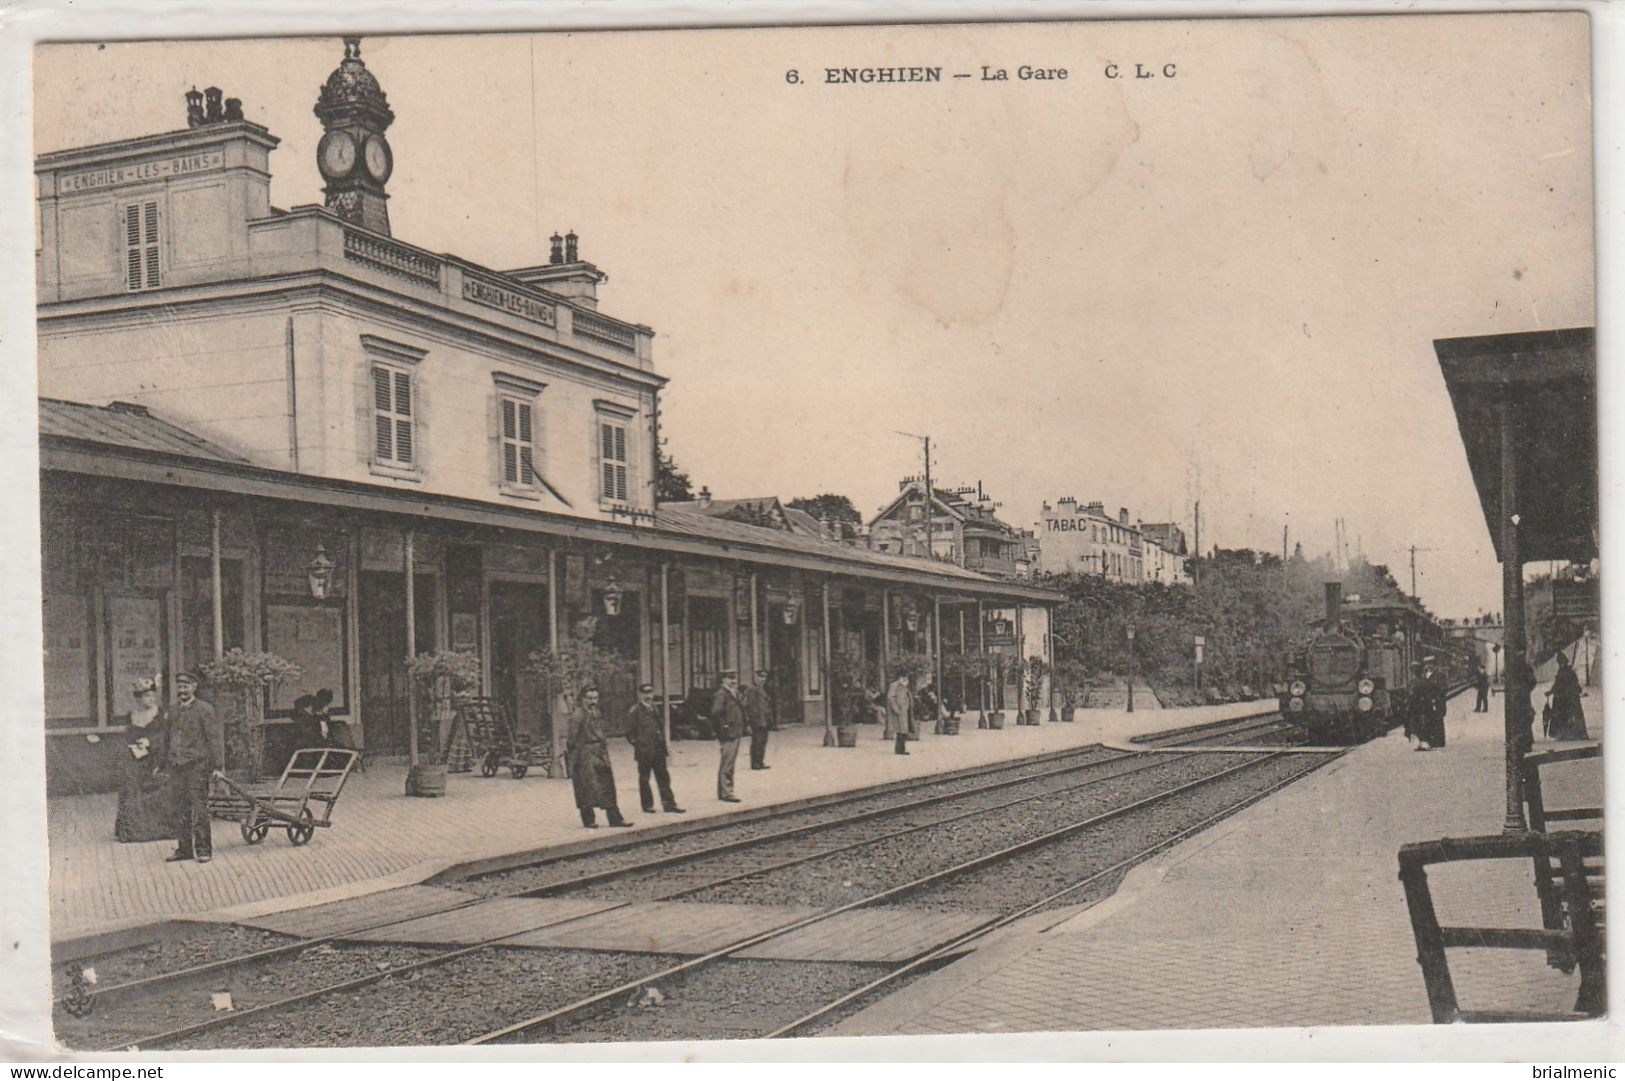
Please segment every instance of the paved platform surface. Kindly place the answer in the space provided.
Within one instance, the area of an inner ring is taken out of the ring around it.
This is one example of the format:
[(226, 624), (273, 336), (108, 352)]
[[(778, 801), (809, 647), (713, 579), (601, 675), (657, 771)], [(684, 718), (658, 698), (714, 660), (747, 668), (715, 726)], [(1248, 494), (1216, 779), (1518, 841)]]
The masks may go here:
[[(1489, 714), (1474, 714), (1471, 693), (1452, 700), (1448, 748), (1416, 754), (1397, 733), (1362, 748), (1133, 871), (1114, 896), (1093, 907), (1041, 914), (989, 937), (981, 948), (842, 1022), (835, 1035), (1414, 1024), (1432, 1021), (1395, 858), (1406, 841), (1499, 832), (1503, 820), (1500, 698)], [(1534, 951), (1452, 950), (1449, 958), (1462, 1008), (1571, 1009), (1579, 979), (1547, 968), (1543, 955)], [(1540, 926), (1531, 873), (1526, 863), (1437, 868), (1429, 873), (1441, 922), (1465, 925)], [(1546, 789), (1550, 806), (1599, 803), (1602, 775), (1596, 761), (1550, 769)], [(1595, 695), (1586, 700), (1590, 733), (1601, 738)]]
[[(307, 847), (293, 848), (277, 833), (253, 848), (243, 843), (233, 823), (215, 823), (215, 858), (209, 865), (164, 863), (171, 843), (117, 844), (112, 837), (117, 798), (112, 794), (55, 798), (48, 805), (51, 937), (53, 942), (175, 918), (242, 919), (419, 883), (455, 864), (606, 835), (580, 827), (568, 782), (534, 775), (518, 782), (506, 776), (452, 775), (443, 799), (409, 799), (403, 795), (405, 767), (377, 764), (352, 779), (335, 810), (333, 829), (320, 830)], [(1077, 722), (979, 731), (970, 720), (956, 737), (922, 736), (906, 757), (896, 756), (876, 725), (861, 728), (858, 748), (823, 748), (821, 728), (796, 726), (774, 733), (768, 753), (769, 771), (753, 772), (742, 759), (735, 783), (743, 804), (722, 804), (715, 799), (716, 743), (674, 742), (670, 774), (688, 820), (1075, 747), (1187, 724), (1198, 724), (1271, 708), (1267, 702), (1173, 710), (1079, 710)], [(613, 739), (611, 755), (622, 808), (641, 830), (676, 817), (640, 813), (630, 745)]]

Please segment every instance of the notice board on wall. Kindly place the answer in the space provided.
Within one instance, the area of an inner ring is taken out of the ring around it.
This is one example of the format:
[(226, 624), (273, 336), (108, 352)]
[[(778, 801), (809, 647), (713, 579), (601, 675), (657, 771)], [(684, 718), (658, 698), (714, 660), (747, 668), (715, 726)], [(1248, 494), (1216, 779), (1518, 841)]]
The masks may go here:
[(157, 597), (113, 596), (107, 600), (112, 677), (111, 718), (128, 713), (134, 703), (130, 688), (135, 681), (163, 676), (167, 671), (164, 652), (164, 602)]
[(334, 693), (334, 711), (348, 710), (345, 680), (346, 644), (344, 630), (344, 609), (338, 605), (274, 604), (266, 606), (266, 649), (299, 666), (302, 675), (280, 683), (273, 691), (271, 710), (288, 710), (298, 696), (326, 688)]

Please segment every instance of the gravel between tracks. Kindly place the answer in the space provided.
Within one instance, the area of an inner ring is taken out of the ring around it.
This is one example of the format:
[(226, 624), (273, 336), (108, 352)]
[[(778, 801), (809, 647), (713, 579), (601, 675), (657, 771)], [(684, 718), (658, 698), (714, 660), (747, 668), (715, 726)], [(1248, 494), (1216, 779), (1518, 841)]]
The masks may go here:
[(189, 1049), (226, 1049), (231, 1048), (413, 1046), (454, 1044), (679, 963), (679, 959), (664, 955), (542, 949), (494, 949), (477, 952), (441, 965), (204, 1034), (181, 1045)]
[[(173, 972), (205, 963), (255, 952), (296, 941), (294, 937), (232, 924), (199, 924), (196, 928), (156, 942), (87, 959), (79, 963), (95, 968), (98, 990), (152, 976)], [(72, 972), (78, 965), (59, 965), (53, 970), (54, 993), (59, 996), (66, 993)]]
[[(954, 878), (930, 890), (898, 901), (893, 907), (939, 911), (1007, 912), (1030, 904), (1121, 861), (1133, 858), (1151, 845), (1173, 837), (1242, 800), (1287, 779), (1306, 775), (1309, 765), (1300, 754), (1269, 760), (1164, 803), (1160, 802), (1116, 819)], [(1060, 907), (1099, 899), (1113, 892), (1122, 874), (1114, 874), (1097, 890), (1093, 887), (1075, 892), (1045, 907)], [(1315, 757), (1318, 766), (1335, 756)]]
[(381, 967), (401, 965), (437, 954), (441, 950), (393, 945), (358, 946), (322, 945), (249, 966), (204, 976), (99, 1008), (88, 1019), (74, 1019), (59, 1008), (54, 1019), (58, 1040), (71, 1048), (92, 1049), (130, 1042), (140, 1044), (142, 1036), (176, 1029), (219, 1016), (210, 999), (214, 992), (229, 992), (234, 1010), (244, 1010), (321, 986), (373, 974)]
[(859, 813), (884, 814), (888, 808), (933, 796), (972, 794), (987, 784), (1051, 771), (1065, 767), (1109, 762), (1131, 757), (1126, 753), (1092, 745), (1066, 757), (1019, 764), (988, 774), (957, 778), (915, 786), (903, 792), (886, 792), (812, 809), (769, 816), (762, 819), (707, 829), (688, 835), (643, 843), (615, 851), (585, 854), (490, 874), (450, 884), (454, 889), (486, 897), (505, 896), (568, 883), (573, 878), (629, 867), (649, 860), (700, 851), (723, 840), (732, 841), (756, 838), (798, 827), (843, 819)]
[(726, 960), (698, 970), (677, 984), (660, 988), (665, 1001), (658, 1007), (637, 1007), (622, 1003), (571, 1024), (554, 1039), (558, 1042), (659, 1041), (706, 1039), (745, 1039), (758, 1037), (882, 975), (889, 967), (883, 965), (735, 960)]
[[(750, 904), (793, 904), (832, 908), (968, 859), (1053, 830), (1077, 820), (1128, 803), (1163, 786), (1182, 783), (1219, 771), (1233, 761), (1212, 762), (1213, 755), (1196, 759), (1166, 756), (1142, 772), (1108, 779), (1097, 784), (981, 817), (970, 817), (941, 827), (951, 833), (951, 843), (929, 830), (888, 839), (703, 890), (684, 899), (699, 902)], [(603, 884), (603, 896), (636, 896), (632, 891), (659, 885), (658, 876), (640, 876), (639, 880)], [(599, 896), (591, 887), (583, 894)]]

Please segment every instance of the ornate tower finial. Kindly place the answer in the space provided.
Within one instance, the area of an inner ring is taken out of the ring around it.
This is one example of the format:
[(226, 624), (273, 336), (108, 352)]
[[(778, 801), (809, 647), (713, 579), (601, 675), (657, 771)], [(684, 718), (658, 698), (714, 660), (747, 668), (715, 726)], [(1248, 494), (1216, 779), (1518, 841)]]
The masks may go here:
[(344, 219), (381, 233), (390, 233), (384, 186), (393, 170), (392, 153), (383, 134), (395, 117), (378, 82), (360, 58), (360, 37), (348, 37), (344, 39), (344, 58), (322, 86), (314, 111), (327, 131), (318, 147), (318, 164), (325, 181), (326, 206)]

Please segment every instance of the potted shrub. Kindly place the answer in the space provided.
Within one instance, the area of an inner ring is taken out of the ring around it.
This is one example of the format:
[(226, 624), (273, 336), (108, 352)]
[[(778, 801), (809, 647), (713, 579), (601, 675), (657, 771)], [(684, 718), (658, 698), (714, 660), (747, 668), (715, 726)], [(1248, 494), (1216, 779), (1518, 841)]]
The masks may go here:
[(1004, 716), (1003, 709), (992, 709), (994, 687), (1003, 685), (1007, 657), (994, 651), (990, 651), (984, 655), (984, 662), (982, 684), (983, 708), (988, 728), (995, 730), (1002, 730), (1004, 726)]
[(416, 655), (407, 667), (414, 684), (419, 756), (408, 772), (406, 791), (408, 796), (439, 797), (446, 794), (447, 765), (445, 756), (457, 700), (478, 689), (481, 667), (479, 656), (466, 652), (435, 650)]
[(566, 747), (569, 718), (575, 707), (575, 698), (582, 687), (589, 685), (605, 688), (635, 672), (634, 664), (618, 652), (600, 645), (594, 639), (597, 623), (596, 619), (589, 618), (581, 621), (573, 628), (569, 638), (559, 644), (557, 649), (532, 652), (527, 663), (526, 670), (537, 678), (552, 705), (550, 722), (552, 755), (549, 777), (564, 778), (569, 776)]
[[(950, 687), (957, 689), (959, 709), (966, 712), (974, 711), (970, 700), (969, 687), (970, 683), (981, 678), (983, 664), (980, 654), (974, 652), (944, 653), (942, 662), (945, 686), (944, 693)], [(986, 722), (977, 709), (979, 727), (986, 728)], [(958, 720), (957, 715), (954, 719), (956, 731)], [(947, 706), (945, 693), (942, 705)]]
[(1074, 722), (1076, 710), (1080, 704), (1086, 684), (1086, 673), (1082, 663), (1070, 659), (1055, 662), (1052, 672), (1052, 678), (1057, 692), (1061, 699), (1061, 720), (1065, 723)]
[(868, 690), (865, 679), (866, 667), (862, 662), (846, 654), (837, 654), (832, 658), (829, 684), (832, 695), (836, 740), (836, 746), (845, 748), (856, 747), (856, 726), (869, 712)]
[(256, 780), (270, 772), (280, 772), (280, 764), (266, 761), (265, 706), (277, 684), (298, 677), (303, 673), (299, 667), (271, 652), (250, 653), (235, 647), (220, 658), (201, 664), (199, 671), (217, 700), (213, 703), (223, 714), (228, 772), (245, 781)]
[(1039, 725), (1041, 717), (1041, 707), (1046, 680), (1050, 672), (1050, 665), (1041, 656), (1028, 656), (1022, 666), (1023, 686), (1026, 702), (1024, 721), (1029, 726)]

